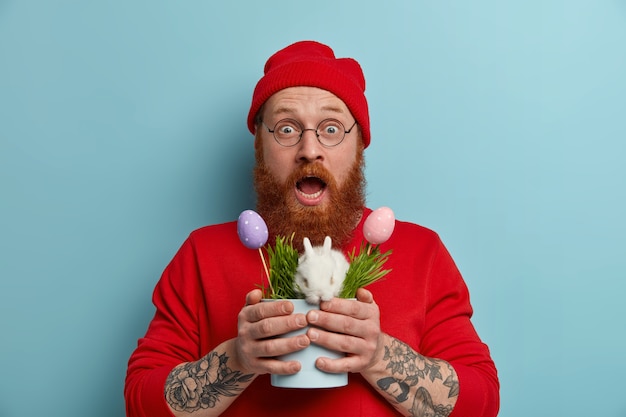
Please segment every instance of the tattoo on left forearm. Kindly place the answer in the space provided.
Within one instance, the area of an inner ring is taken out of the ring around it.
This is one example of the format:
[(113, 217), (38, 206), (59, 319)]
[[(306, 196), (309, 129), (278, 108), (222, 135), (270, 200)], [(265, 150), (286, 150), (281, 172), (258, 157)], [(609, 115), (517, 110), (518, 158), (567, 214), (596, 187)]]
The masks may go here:
[[(448, 399), (459, 395), (459, 382), (453, 369), (447, 362), (425, 357), (416, 352), (408, 345), (394, 338), (390, 346), (386, 346), (383, 360), (388, 361), (386, 368), (391, 371), (391, 376), (380, 379), (377, 383), (378, 387), (394, 398), (399, 405), (408, 399), (411, 387), (427, 381), (434, 382), (439, 379), (442, 385), (448, 388)], [(434, 405), (429, 391), (422, 386), (417, 389), (410, 412), (412, 416), (427, 417), (446, 417), (452, 412), (452, 405)], [(444, 380), (441, 370), (443, 365), (450, 375)]]
[(434, 405), (430, 393), (424, 387), (419, 387), (415, 397), (410, 411), (412, 416), (419, 417), (448, 417), (452, 411), (452, 406), (448, 405)]
[(236, 396), (243, 389), (239, 384), (248, 382), (254, 375), (250, 374), (245, 375), (239, 371), (233, 371), (226, 365), (228, 358), (225, 353), (220, 355), (212, 352), (199, 361), (188, 363), (174, 369), (167, 378), (165, 386), (165, 396), (168, 403), (174, 410), (191, 412), (201, 409), (214, 408), (222, 396), (231, 397)]

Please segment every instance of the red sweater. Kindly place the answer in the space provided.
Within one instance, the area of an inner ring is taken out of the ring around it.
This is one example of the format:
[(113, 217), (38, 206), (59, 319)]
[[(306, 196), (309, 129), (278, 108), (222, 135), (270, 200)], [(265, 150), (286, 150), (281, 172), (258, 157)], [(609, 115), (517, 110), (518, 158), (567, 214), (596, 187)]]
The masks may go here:
[[(180, 363), (198, 360), (221, 343), (237, 335), (237, 316), (245, 301), (245, 294), (263, 282), (264, 272), (258, 251), (247, 249), (239, 240), (235, 221), (223, 224), (205, 227), (191, 233), (164, 272), (152, 296), (157, 310), (147, 332), (130, 358), (125, 388), (127, 415), (134, 417), (171, 417), (164, 395), (165, 380), (170, 371)], [(470, 321), (472, 313), (467, 287), (447, 250), (434, 232), (414, 224), (397, 221), (392, 237), (380, 247), (382, 251), (393, 250), (385, 267), (393, 269), (384, 279), (368, 286), (381, 312), (381, 327), (384, 332), (410, 345), (420, 354), (449, 362), (457, 372), (461, 389), (452, 417), (496, 417), (499, 406), (499, 383), (496, 370), (486, 345), (481, 342)], [(331, 389), (288, 389), (271, 387), (269, 375), (260, 375), (222, 415), (227, 416), (280, 416), (317, 417), (325, 415), (336, 416), (398, 416), (398, 412), (358, 374), (350, 374), (348, 386)], [(347, 254), (363, 242), (362, 221), (355, 231), (353, 241), (344, 249)], [(364, 220), (371, 211), (366, 209)]]

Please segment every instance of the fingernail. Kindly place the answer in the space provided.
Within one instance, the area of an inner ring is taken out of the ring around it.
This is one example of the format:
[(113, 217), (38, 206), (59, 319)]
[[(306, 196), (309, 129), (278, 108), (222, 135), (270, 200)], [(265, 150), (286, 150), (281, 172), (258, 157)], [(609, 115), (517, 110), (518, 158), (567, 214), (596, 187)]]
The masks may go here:
[(308, 333), (309, 339), (313, 341), (318, 339), (319, 337), (319, 332), (314, 329), (310, 329)]
[(301, 327), (303, 327), (307, 325), (307, 322), (305, 317), (300, 315), (296, 317), (296, 324)]
[(314, 311), (310, 311), (308, 315), (309, 322), (316, 322), (318, 319), (318, 313)]
[(293, 309), (293, 304), (289, 302), (286, 302), (282, 304), (282, 311), (286, 314), (290, 314), (293, 312), (294, 308)]

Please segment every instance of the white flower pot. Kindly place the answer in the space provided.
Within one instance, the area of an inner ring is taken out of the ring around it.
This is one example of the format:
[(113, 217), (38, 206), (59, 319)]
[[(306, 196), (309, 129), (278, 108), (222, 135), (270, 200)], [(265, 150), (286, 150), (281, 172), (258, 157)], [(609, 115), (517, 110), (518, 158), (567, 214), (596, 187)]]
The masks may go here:
[[(295, 360), (301, 363), (301, 369), (298, 373), (291, 375), (271, 375), (271, 384), (276, 387), (291, 388), (328, 388), (344, 386), (348, 384), (348, 378), (347, 373), (341, 373), (337, 374), (324, 372), (315, 367), (315, 360), (320, 357), (325, 357), (333, 359), (344, 357), (345, 354), (327, 349), (312, 343), (306, 348), (300, 351), (285, 355), (280, 356), (279, 359), (287, 361), (290, 360)], [(303, 299), (289, 299), (294, 305), (294, 313), (300, 313), (305, 314), (309, 311), (315, 309), (319, 309), (318, 306), (309, 304)], [(286, 334), (280, 337), (290, 337), (306, 333), (308, 327), (292, 332)], [(266, 301), (276, 301), (274, 300), (263, 300)]]

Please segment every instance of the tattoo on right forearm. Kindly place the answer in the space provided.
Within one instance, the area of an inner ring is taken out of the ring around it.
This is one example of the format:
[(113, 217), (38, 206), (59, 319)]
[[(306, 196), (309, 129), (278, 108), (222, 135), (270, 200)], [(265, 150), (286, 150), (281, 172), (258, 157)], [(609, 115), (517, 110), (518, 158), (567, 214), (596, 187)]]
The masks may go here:
[(174, 369), (167, 378), (165, 386), (165, 399), (174, 410), (192, 412), (201, 409), (214, 408), (222, 396), (231, 397), (235, 396), (244, 389), (240, 384), (248, 382), (254, 375), (231, 370), (226, 364), (229, 358), (224, 353), (220, 355), (213, 351), (199, 361), (184, 364)]

